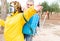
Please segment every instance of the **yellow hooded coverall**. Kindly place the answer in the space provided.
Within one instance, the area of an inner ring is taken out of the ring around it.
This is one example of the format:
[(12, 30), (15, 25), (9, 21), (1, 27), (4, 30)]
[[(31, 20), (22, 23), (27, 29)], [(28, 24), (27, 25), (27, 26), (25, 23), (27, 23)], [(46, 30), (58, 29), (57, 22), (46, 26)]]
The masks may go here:
[[(0, 25), (4, 26), (4, 33), (5, 41), (24, 41), (24, 37), (22, 32), (23, 26), (26, 22), (25, 21), (22, 15), (22, 13), (19, 14), (17, 13), (12, 16), (7, 17), (5, 23), (4, 21), (0, 19)], [(29, 22), (29, 20), (36, 12), (36, 11), (33, 7), (33, 6), (29, 8), (24, 12), (25, 19), (26, 18)]]

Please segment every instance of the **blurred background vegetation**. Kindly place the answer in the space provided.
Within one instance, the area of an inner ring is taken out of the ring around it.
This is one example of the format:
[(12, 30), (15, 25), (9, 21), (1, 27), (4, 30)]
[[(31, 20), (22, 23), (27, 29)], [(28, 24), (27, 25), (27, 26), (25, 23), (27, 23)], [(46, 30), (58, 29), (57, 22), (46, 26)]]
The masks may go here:
[[(39, 4), (43, 6), (43, 11), (42, 9), (43, 12), (47, 11), (52, 12), (58, 12), (56, 13), (60, 12), (60, 7), (58, 3), (58, 2), (51, 3), (50, 5), (45, 1), (41, 4)], [(9, 3), (5, 4), (7, 5), (7, 13), (9, 13)], [(0, 14), (1, 12), (1, 4), (0, 6)], [(60, 1), (60, 0), (59, 0), (59, 1)]]
[(52, 3), (49, 5), (45, 0), (41, 5), (43, 6), (43, 10), (41, 11), (45, 12), (48, 11), (52, 13), (53, 12), (59, 13), (60, 11), (60, 7), (58, 3), (59, 2)]
[[(60, 0), (57, 1), (57, 2), (53, 2), (54, 3), (48, 4), (48, 2), (44, 1), (44, 2), (42, 2), (42, 4), (39, 4), (43, 6), (43, 9), (42, 12), (46, 12), (46, 11), (49, 11), (52, 14), (52, 12), (59, 13), (60, 12), (60, 5), (59, 5)], [(5, 13), (8, 14), (9, 13), (9, 3), (7, 3), (7, 1), (5, 0), (5, 1), (3, 1), (1, 0), (2, 5), (0, 5), (0, 14), (2, 14), (3, 15), (1, 11), (2, 8), (4, 10), (4, 8), (1, 7), (3, 6), (3, 3), (4, 3), (4, 7), (7, 7), (5, 8), (6, 9), (6, 12)], [(5, 2), (5, 3), (4, 2)], [(3, 12), (4, 12), (4, 11)], [(43, 13), (42, 14), (43, 14)]]

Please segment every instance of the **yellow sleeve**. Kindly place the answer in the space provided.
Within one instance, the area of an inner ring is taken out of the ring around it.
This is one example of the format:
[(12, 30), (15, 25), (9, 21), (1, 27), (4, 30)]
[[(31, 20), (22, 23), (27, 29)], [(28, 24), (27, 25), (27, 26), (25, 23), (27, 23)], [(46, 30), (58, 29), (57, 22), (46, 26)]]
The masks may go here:
[(29, 20), (35, 13), (36, 15), (36, 11), (33, 6), (29, 8), (24, 12), (24, 18), (25, 16), (26, 20)]
[(0, 25), (4, 27), (5, 23), (4, 24), (4, 20), (0, 19)]

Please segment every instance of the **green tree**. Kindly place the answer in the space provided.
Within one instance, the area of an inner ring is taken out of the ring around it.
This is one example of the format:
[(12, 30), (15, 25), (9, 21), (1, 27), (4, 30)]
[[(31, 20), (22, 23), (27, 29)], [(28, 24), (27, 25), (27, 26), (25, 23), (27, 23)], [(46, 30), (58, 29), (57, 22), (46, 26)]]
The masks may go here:
[(49, 6), (47, 2), (45, 1), (41, 4), (43, 7), (43, 12), (48, 11), (49, 11)]
[(51, 14), (53, 12), (59, 12), (60, 8), (59, 9), (59, 4), (57, 3), (52, 3), (50, 6), (50, 10)]
[(47, 2), (45, 1), (41, 4), (43, 7), (43, 8), (41, 16), (43, 15), (43, 12), (46, 12), (50, 10), (50, 8)]

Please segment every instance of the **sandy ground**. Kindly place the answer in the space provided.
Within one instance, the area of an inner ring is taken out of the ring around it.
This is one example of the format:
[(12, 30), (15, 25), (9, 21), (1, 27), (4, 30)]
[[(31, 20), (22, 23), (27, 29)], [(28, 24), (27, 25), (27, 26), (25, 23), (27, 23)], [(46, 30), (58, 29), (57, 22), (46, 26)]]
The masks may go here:
[[(50, 19), (48, 20), (46, 20), (45, 25), (44, 25), (42, 29), (42, 27), (38, 28), (37, 29), (37, 34), (33, 37), (33, 41), (60, 41), (60, 15), (56, 16), (58, 15), (54, 15), (50, 16)], [(0, 41), (4, 41), (3, 34), (0, 34)], [(44, 18), (40, 19), (43, 20), (43, 19)]]
[(60, 41), (60, 31), (59, 33), (60, 29), (60, 25), (54, 25), (54, 28), (53, 26), (50, 28), (51, 27), (47, 28), (41, 28), (39, 29), (38, 27), (38, 32), (34, 39), (34, 41)]
[[(50, 28), (37, 28), (37, 34), (33, 37), (33, 41), (60, 41), (60, 25), (55, 25)], [(4, 41), (3, 36), (3, 34), (0, 34), (0, 41)], [(51, 24), (50, 23), (50, 25), (51, 25)]]

